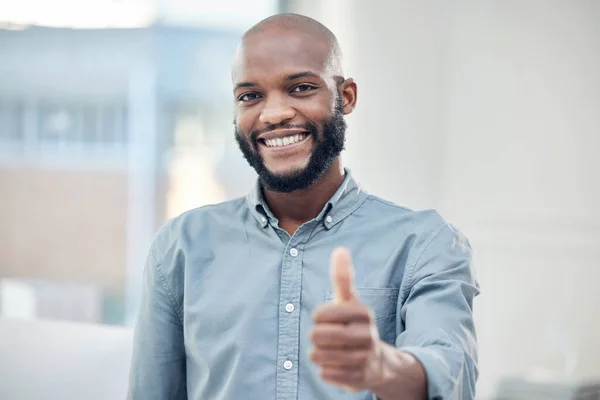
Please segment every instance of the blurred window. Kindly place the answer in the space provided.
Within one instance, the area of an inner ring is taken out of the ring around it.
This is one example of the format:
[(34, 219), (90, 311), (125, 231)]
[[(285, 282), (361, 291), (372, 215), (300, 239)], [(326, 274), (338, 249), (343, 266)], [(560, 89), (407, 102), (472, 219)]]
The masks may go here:
[(23, 140), (23, 119), (24, 112), (22, 103), (16, 102), (0, 101), (0, 141), (13, 142), (18, 142)]
[(77, 145), (82, 147), (113, 146), (125, 146), (127, 141), (127, 112), (125, 106), (120, 104), (86, 104), (80, 105), (58, 104), (42, 104), (38, 110), (38, 126), (36, 138), (39, 143), (53, 143), (67, 145)]

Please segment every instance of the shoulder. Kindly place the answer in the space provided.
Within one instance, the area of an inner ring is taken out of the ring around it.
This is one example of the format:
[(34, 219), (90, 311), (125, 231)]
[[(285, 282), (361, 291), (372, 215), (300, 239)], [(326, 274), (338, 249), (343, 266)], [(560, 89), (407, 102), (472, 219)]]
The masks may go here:
[(472, 261), (473, 257), (473, 250), (467, 237), (454, 225), (447, 220), (436, 210), (432, 209), (417, 211), (396, 204), (378, 197), (370, 195), (368, 199), (369, 214), (376, 215), (386, 226), (385, 234), (392, 236), (396, 235), (402, 246), (406, 248), (407, 254), (402, 291), (404, 299), (415, 283), (426, 280), (438, 282), (447, 281), (461, 282), (469, 287), (470, 293), (476, 294), (479, 290)]
[(157, 232), (151, 245), (149, 255), (152, 259), (152, 273), (156, 273), (177, 303), (184, 292), (187, 259), (198, 254), (204, 242), (210, 238), (210, 233), (217, 229), (211, 229), (218, 224), (219, 228), (223, 225), (242, 218), (240, 214), (248, 210), (244, 198), (238, 198), (233, 200), (213, 205), (208, 205), (187, 211), (178, 216), (167, 221)]
[(471, 247), (467, 238), (460, 229), (443, 217), (437, 210), (429, 209), (417, 211), (370, 194), (365, 202), (366, 212), (370, 215), (376, 216), (376, 218), (386, 224), (386, 235), (393, 235), (397, 232), (402, 240), (410, 240), (410, 264), (416, 264), (425, 252), (443, 252), (450, 248), (467, 255), (471, 254)]
[(210, 228), (216, 224), (221, 226), (229, 221), (243, 219), (245, 214), (249, 212), (244, 196), (232, 200), (216, 204), (199, 207), (185, 212), (169, 220), (161, 226), (154, 238), (152, 245), (152, 249), (156, 257), (163, 257), (175, 248), (181, 247), (182, 243), (189, 242), (190, 238), (195, 238), (202, 237)]
[(394, 224), (403, 226), (403, 231), (409, 230), (408, 236), (402, 236), (409, 244), (407, 262), (405, 273), (404, 296), (413, 284), (425, 278), (436, 279), (453, 279), (457, 282), (468, 283), (473, 289), (473, 293), (479, 291), (472, 262), (473, 252), (470, 242), (460, 229), (443, 217), (437, 210), (431, 209), (416, 211), (374, 196), (369, 196), (375, 210)]
[(400, 224), (404, 227), (409, 227), (413, 233), (426, 236), (435, 235), (446, 228), (455, 229), (438, 211), (433, 209), (415, 210), (371, 194), (370, 193), (365, 202), (365, 206), (368, 213), (387, 220), (391, 226)]

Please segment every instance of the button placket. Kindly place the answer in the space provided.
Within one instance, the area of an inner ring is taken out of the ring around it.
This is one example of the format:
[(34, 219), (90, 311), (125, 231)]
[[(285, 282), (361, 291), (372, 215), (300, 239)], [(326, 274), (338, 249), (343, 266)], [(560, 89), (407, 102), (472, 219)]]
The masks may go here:
[(296, 394), (298, 389), (298, 366), (300, 330), (300, 314), (297, 309), (300, 305), (302, 270), (302, 244), (309, 230), (302, 226), (290, 239), (287, 249), (283, 252), (283, 264), (281, 270), (281, 281), (279, 323), (278, 359), (277, 388), (277, 399), (287, 399)]

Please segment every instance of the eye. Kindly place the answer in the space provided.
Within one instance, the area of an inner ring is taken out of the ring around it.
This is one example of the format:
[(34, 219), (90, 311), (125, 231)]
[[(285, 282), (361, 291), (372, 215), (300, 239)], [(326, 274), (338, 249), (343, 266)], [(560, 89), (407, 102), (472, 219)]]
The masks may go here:
[(246, 93), (238, 97), (238, 101), (245, 102), (255, 100), (261, 97), (260, 96), (260, 95), (256, 93), (252, 92), (248, 93)]
[(312, 85), (306, 84), (299, 84), (301, 85), (295, 86), (292, 90), (292, 92), (297, 92), (295, 93), (303, 92), (307, 92), (316, 89), (316, 87)]

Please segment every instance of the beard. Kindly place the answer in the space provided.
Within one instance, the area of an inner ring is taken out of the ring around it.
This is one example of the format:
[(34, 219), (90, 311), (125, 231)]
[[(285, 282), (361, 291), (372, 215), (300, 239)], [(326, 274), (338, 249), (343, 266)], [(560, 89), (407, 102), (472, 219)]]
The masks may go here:
[[(332, 117), (324, 122), (321, 128), (311, 122), (299, 125), (272, 125), (267, 129), (253, 132), (249, 135), (239, 131), (235, 122), (235, 138), (244, 157), (257, 174), (260, 182), (266, 189), (278, 192), (288, 193), (297, 190), (308, 188), (321, 178), (344, 149), (346, 128), (343, 110), (342, 94), (338, 92)], [(258, 151), (258, 142), (256, 138), (261, 134), (276, 129), (302, 129), (308, 131), (313, 140), (313, 146), (308, 164), (304, 168), (281, 174), (275, 174), (268, 170), (261, 155)]]

